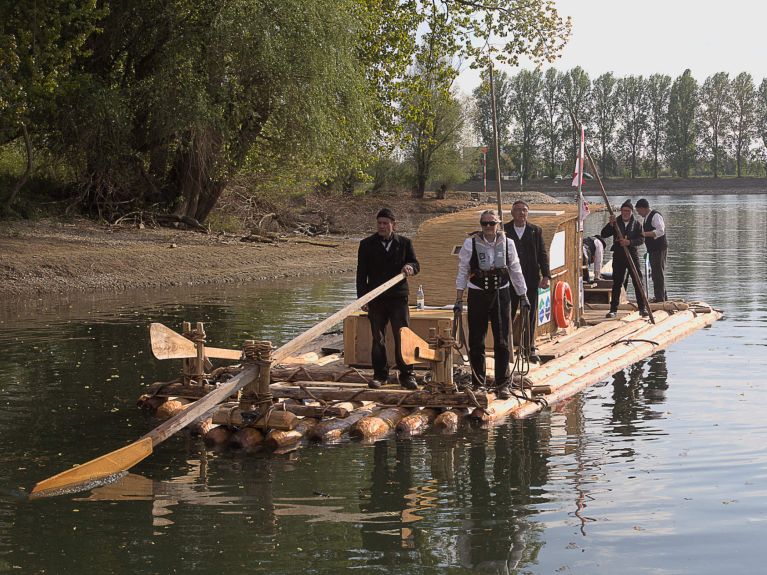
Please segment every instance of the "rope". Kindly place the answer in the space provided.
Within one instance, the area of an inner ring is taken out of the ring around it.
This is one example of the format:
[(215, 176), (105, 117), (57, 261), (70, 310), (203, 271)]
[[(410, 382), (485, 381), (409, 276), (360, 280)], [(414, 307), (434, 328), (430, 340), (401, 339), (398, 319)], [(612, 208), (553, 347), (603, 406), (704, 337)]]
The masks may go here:
[(635, 338), (630, 338), (628, 339), (621, 339), (617, 340), (609, 345), (614, 346), (620, 343), (628, 344), (638, 342), (648, 343), (658, 347), (659, 343), (655, 341), (647, 339)]

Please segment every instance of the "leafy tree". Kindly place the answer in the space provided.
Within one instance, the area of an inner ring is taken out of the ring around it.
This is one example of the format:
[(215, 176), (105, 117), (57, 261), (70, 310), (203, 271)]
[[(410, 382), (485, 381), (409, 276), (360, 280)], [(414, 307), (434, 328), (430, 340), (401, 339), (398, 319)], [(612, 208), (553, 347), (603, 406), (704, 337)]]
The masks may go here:
[(590, 117), (590, 110), (591, 102), (590, 97), (591, 83), (588, 74), (579, 66), (575, 67), (562, 75), (559, 95), (564, 112), (571, 127), (570, 133), (571, 148), (569, 158), (575, 158), (578, 153), (580, 135), (569, 119), (569, 113), (573, 114), (581, 123)]
[(732, 93), (733, 142), (736, 162), (737, 177), (741, 177), (744, 163), (748, 158), (750, 147), (756, 131), (756, 91), (751, 74), (744, 72), (734, 78), (731, 85)]
[(619, 80), (617, 90), (619, 103), (618, 110), (620, 121), (619, 135), (621, 146), (627, 155), (630, 166), (632, 180), (637, 177), (637, 160), (644, 141), (645, 134), (648, 128), (648, 105), (646, 93), (646, 80), (641, 76), (629, 76)]
[(65, 0), (24, 0), (16, 2), (3, 2), (0, 7), (0, 146), (23, 137), (27, 153), (27, 166), (24, 174), (5, 202), (9, 207), (32, 171), (32, 138), (36, 133), (42, 141), (50, 123), (52, 109), (63, 85), (70, 81), (73, 63), (79, 56), (86, 54), (86, 39), (97, 30), (96, 24), (105, 11), (94, 2), (73, 3)]
[(648, 114), (648, 135), (647, 140), (652, 160), (652, 172), (653, 178), (658, 178), (660, 155), (665, 145), (668, 123), (668, 111), (671, 82), (670, 76), (659, 74), (653, 74), (648, 79), (646, 85), (647, 98), (649, 107)]
[(541, 123), (543, 111), (543, 104), (541, 100), (542, 74), (539, 70), (532, 71), (522, 70), (515, 76), (511, 78), (511, 100), (509, 104), (515, 123), (522, 159), (521, 166), (522, 177), (527, 180), (532, 172), (540, 136)]
[(553, 68), (548, 68), (544, 74), (542, 85), (542, 104), (543, 108), (542, 131), (543, 146), (545, 150), (545, 162), (548, 175), (553, 178), (557, 176), (560, 169), (564, 154), (563, 149), (571, 122), (570, 118), (563, 110), (559, 95), (561, 90), (562, 74)]
[(616, 88), (617, 80), (611, 72), (607, 72), (594, 80), (591, 91), (593, 115), (593, 122), (600, 147), (600, 168), (603, 175), (607, 176), (607, 158), (615, 133), (617, 121), (617, 104), (618, 100)]
[[(431, 85), (427, 94), (417, 93), (410, 102), (413, 108), (428, 112), (415, 115), (412, 121), (406, 121), (407, 146), (408, 154), (413, 164), (415, 184), (413, 188), (413, 197), (422, 199), (438, 160), (457, 152), (456, 148), (461, 135), (463, 124), (462, 110), (455, 96), (438, 85)], [(416, 73), (425, 74), (424, 69), (418, 68)], [(423, 103), (424, 98), (430, 99), (428, 104)]]
[[(767, 148), (767, 78), (764, 78), (760, 84), (756, 97), (756, 128), (757, 136), (761, 139), (763, 147)], [(766, 162), (765, 168), (767, 171), (767, 160)]]
[(688, 177), (691, 169), (694, 165), (696, 153), (696, 110), (698, 106), (698, 85), (688, 68), (684, 73), (675, 80), (670, 90), (668, 116), (668, 133), (666, 144), (670, 164), (679, 177)]
[(701, 136), (703, 144), (710, 154), (713, 178), (719, 177), (719, 169), (722, 150), (730, 133), (731, 123), (731, 100), (732, 96), (728, 74), (724, 72), (719, 72), (707, 78), (700, 89), (700, 107), (699, 120), (701, 128)]

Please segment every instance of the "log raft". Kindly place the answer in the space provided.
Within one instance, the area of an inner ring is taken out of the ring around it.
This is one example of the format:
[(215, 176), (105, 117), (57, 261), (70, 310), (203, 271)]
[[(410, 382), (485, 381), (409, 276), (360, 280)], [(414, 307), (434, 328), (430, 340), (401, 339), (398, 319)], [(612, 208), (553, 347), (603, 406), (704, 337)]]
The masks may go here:
[[(398, 437), (411, 437), (432, 429), (438, 432), (455, 432), (463, 421), (470, 420), (484, 424), (492, 424), (508, 417), (523, 418), (570, 397), (694, 331), (710, 325), (722, 317), (722, 313), (703, 304), (671, 302), (654, 307), (655, 325), (651, 324), (629, 305), (621, 304), (618, 318), (604, 321), (600, 304), (588, 304), (600, 317), (587, 327), (577, 329), (539, 345), (539, 353), (546, 361), (540, 365), (533, 365), (525, 378), (516, 377), (512, 398), (501, 400), (488, 391), (460, 391), (442, 382), (431, 382), (429, 389), (406, 390), (390, 384), (374, 390), (367, 385), (373, 379), (371, 370), (346, 367), (336, 354), (315, 357), (305, 352), (296, 363), (271, 366), (268, 404), (248, 404), (238, 393), (189, 427), (204, 438), (208, 445), (241, 449), (251, 452), (267, 447), (277, 454), (299, 448), (303, 441), (336, 442), (346, 437), (372, 441), (396, 431)], [(152, 384), (138, 402), (142, 407), (156, 411), (158, 417), (168, 417), (185, 409), (189, 403), (217, 388), (216, 376), (230, 377), (242, 370), (242, 364), (215, 369), (200, 382), (186, 378), (178, 381)], [(491, 370), (487, 381), (492, 386)]]

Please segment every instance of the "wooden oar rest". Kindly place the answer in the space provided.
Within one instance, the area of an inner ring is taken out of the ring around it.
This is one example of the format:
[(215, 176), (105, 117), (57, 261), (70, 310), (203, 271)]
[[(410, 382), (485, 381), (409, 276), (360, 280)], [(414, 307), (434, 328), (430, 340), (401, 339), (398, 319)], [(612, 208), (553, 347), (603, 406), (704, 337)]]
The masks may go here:
[(429, 328), (429, 341), (424, 340), (407, 327), (400, 328), (401, 354), (405, 364), (412, 364), (425, 361), (429, 364), (432, 376), (432, 381), (441, 391), (451, 391), (455, 389), (453, 378), (453, 351), (455, 347), (451, 328), (445, 328), (438, 336), (436, 328)]

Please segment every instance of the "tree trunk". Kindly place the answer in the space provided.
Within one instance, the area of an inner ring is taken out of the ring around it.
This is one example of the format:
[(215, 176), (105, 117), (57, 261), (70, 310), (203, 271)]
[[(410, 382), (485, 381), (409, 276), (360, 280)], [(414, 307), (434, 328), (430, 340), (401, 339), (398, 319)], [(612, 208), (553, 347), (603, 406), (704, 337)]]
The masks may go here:
[(416, 186), (413, 191), (412, 197), (417, 199), (421, 199), (425, 196), (426, 181), (427, 179), (425, 174), (419, 173), (416, 178)]
[(16, 184), (13, 189), (5, 204), (6, 209), (10, 208), (20, 191), (27, 181), (32, 169), (32, 151), (31, 140), (25, 123), (22, 122), (21, 126), (25, 144), (27, 156), (27, 163), (25, 171), (22, 176)]
[(217, 155), (221, 149), (222, 137), (212, 129), (207, 130), (196, 130), (190, 135), (188, 145), (178, 153), (175, 170), (175, 176), (182, 201), (174, 212), (174, 215), (191, 217), (202, 223), (206, 219), (218, 201), (227, 183), (218, 179), (214, 173)]

